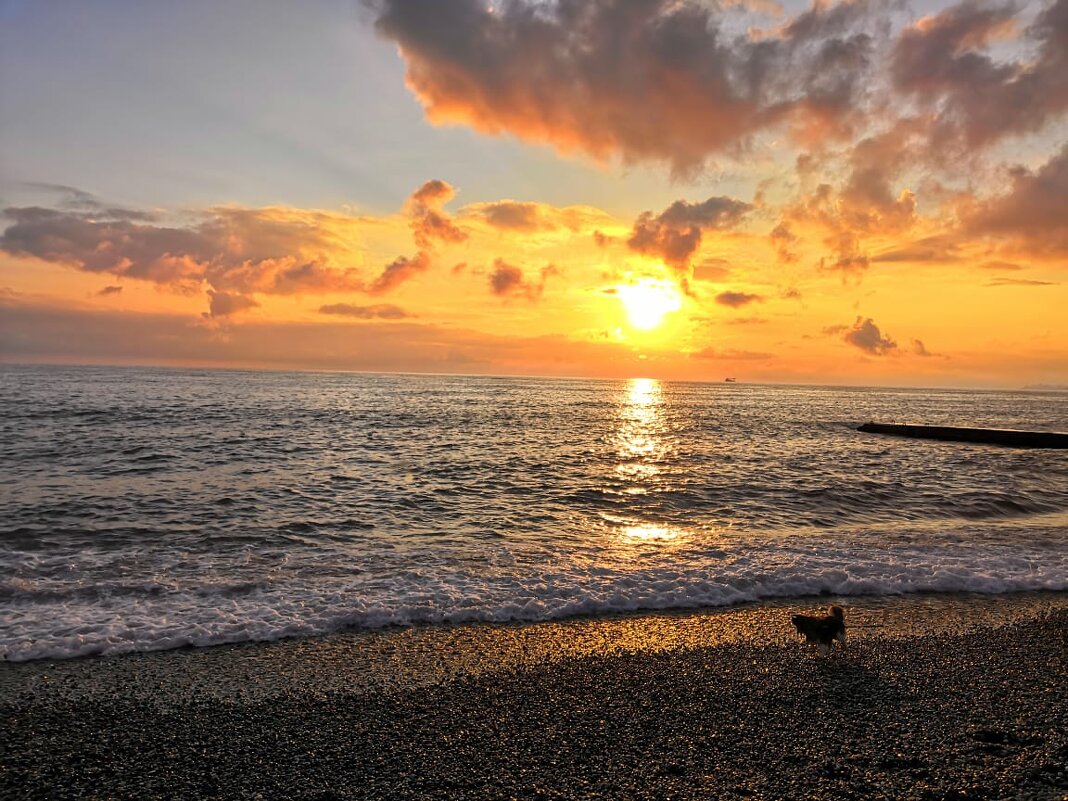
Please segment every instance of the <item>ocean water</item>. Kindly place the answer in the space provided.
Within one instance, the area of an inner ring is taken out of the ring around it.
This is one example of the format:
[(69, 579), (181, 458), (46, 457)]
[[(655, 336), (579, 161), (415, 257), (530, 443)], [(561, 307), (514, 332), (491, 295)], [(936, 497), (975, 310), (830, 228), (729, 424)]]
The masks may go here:
[(17, 660), (258, 640), (385, 625), (547, 619), (645, 609), (697, 608), (792, 596), (1068, 589), (1068, 452), (916, 441), (859, 434), (855, 425), (870, 420), (1068, 430), (1068, 395), (1053, 393), (830, 388), (557, 379), (7, 366), (0, 373), (0, 659)]

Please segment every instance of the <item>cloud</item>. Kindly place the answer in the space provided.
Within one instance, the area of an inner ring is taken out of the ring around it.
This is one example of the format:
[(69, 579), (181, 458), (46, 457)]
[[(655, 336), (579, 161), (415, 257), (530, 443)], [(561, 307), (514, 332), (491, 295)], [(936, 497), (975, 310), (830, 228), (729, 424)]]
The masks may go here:
[(260, 305), (255, 299), (235, 293), (220, 292), (209, 289), (208, 293), (210, 301), (209, 310), (202, 316), (210, 318), (228, 317), (237, 313)]
[(86, 272), (138, 279), (193, 291), (204, 283), (221, 292), (287, 294), (339, 291), (359, 288), (361, 283), (356, 270), (331, 267), (332, 255), (344, 246), (332, 229), (354, 225), (353, 218), (287, 209), (214, 208), (199, 215), (187, 226), (169, 226), (145, 222), (141, 214), (119, 210), (73, 211), (33, 207), (9, 207), (3, 213), (12, 222), (0, 236), (0, 250), (11, 255), (64, 264)]
[(1054, 282), (1026, 279), (996, 278), (985, 285), (989, 287), (996, 286), (1051, 286), (1058, 285)]
[[(577, 232), (611, 221), (601, 210), (585, 206), (558, 207), (543, 203), (506, 200), (471, 204), (461, 209), (461, 214), (479, 218), (492, 227), (504, 232), (532, 233), (538, 231), (552, 231), (560, 229)], [(603, 236), (599, 231), (593, 230), (594, 237)]]
[(123, 286), (110, 285), (104, 287), (95, 294), (101, 297), (116, 295), (120, 294), (123, 290)]
[(778, 257), (781, 262), (788, 263), (795, 262), (798, 257), (792, 248), (799, 240), (790, 227), (786, 222), (779, 222), (768, 235), (776, 251)]
[(989, 145), (1006, 136), (1038, 131), (1068, 108), (1068, 0), (1056, 0), (1039, 13), (1032, 25), (1024, 31), (1023, 47), (1017, 47), (1018, 61), (988, 54), (991, 43), (1017, 35), (1019, 7), (1013, 2), (991, 2), (987, 0), (965, 0), (934, 15), (925, 17), (903, 30), (894, 46), (890, 61), (890, 73), (895, 89), (918, 102), (934, 116), (931, 132), (934, 147), (967, 153)]
[(647, 160), (667, 162), (678, 175), (693, 171), (711, 154), (735, 147), (754, 132), (788, 121), (817, 135), (840, 130), (857, 110), (874, 49), (873, 35), (890, 3), (820, 4), (758, 37), (732, 33), (723, 26), (723, 10), (695, 0), (550, 0), (546, 3), (523, 0), (492, 4), (479, 0), (369, 0), (378, 11), (377, 32), (397, 44), (407, 66), (406, 81), (435, 124), (461, 123), (486, 134), (511, 134), (528, 141), (548, 143), (563, 153), (581, 151), (599, 160), (617, 156), (628, 162)]
[(381, 304), (366, 306), (361, 306), (345, 303), (326, 304), (319, 308), (319, 313), (327, 315), (343, 316), (366, 320), (375, 319), (395, 320), (408, 318), (412, 316), (399, 307), (391, 304)]
[(468, 234), (459, 228), (441, 207), (455, 197), (455, 189), (445, 181), (434, 179), (425, 183), (411, 195), (406, 205), (410, 218), (410, 225), (416, 245), (425, 250), (431, 249), (435, 241), (454, 244), (468, 240)]
[(441, 179), (434, 179), (426, 182), (410, 196), (405, 206), (414, 242), (421, 249), (414, 257), (400, 256), (385, 266), (382, 273), (364, 289), (370, 294), (379, 295), (392, 290), (430, 268), (436, 243), (457, 244), (468, 240), (469, 235), (455, 224), (450, 216), (440, 208), (455, 196), (455, 188)]
[(409, 201), (413, 206), (420, 206), (426, 208), (437, 208), (451, 200), (455, 195), (455, 189), (448, 183), (439, 179), (431, 179), (426, 182), (410, 196)]
[[(864, 318), (858, 317), (852, 327), (847, 330), (843, 337), (844, 341), (869, 354), (878, 356), (885, 355), (897, 349), (897, 344), (887, 336), (883, 335), (871, 318)], [(836, 326), (826, 331), (837, 331), (846, 328)]]
[(543, 220), (539, 210), (539, 204), (528, 202), (500, 201), (495, 203), (484, 204), (478, 209), (478, 213), (491, 225), (498, 228), (528, 232), (538, 230), (545, 227), (554, 227), (552, 223)]
[(715, 299), (717, 303), (734, 308), (739, 308), (754, 302), (761, 302), (765, 299), (760, 295), (741, 292), (730, 291), (726, 291), (717, 295)]
[[(780, 222), (771, 233), (772, 243), (783, 263), (797, 260), (794, 247), (799, 240), (798, 231), (815, 231), (820, 234), (822, 245), (830, 252), (818, 260), (821, 269), (856, 275), (867, 269), (871, 260), (864, 245), (866, 237), (905, 233), (916, 222), (916, 198), (912, 191), (904, 187), (898, 188), (896, 177), (908, 160), (917, 129), (910, 121), (896, 123), (887, 130), (859, 141), (848, 152), (847, 173), (841, 186), (822, 183), (805, 193), (784, 209)], [(810, 165), (806, 160), (798, 171), (807, 170)]]
[(728, 228), (737, 224), (752, 207), (750, 204), (727, 197), (711, 197), (701, 203), (691, 203), (681, 200), (674, 203), (658, 215), (647, 212), (642, 213), (635, 221), (632, 232), (627, 241), (628, 247), (636, 252), (661, 258), (665, 263), (681, 273), (688, 269), (690, 260), (701, 244), (703, 231)]
[(0, 362), (81, 362), (119, 364), (165, 364), (298, 369), (434, 372), (479, 372), (491, 374), (558, 374), (627, 376), (641, 367), (632, 350), (616, 343), (576, 342), (563, 337), (495, 336), (472, 331), (399, 320), (369, 320), (357, 325), (345, 319), (304, 322), (284, 322), (254, 319), (224, 329), (179, 315), (40, 307), (13, 303), (0, 314)]
[(1052, 256), (1068, 256), (1068, 144), (1035, 172), (1019, 167), (1011, 170), (1012, 186), (1009, 192), (978, 205), (968, 216), (964, 231), (973, 235), (999, 238), (1028, 253)]
[(724, 259), (716, 258), (708, 258), (693, 266), (693, 277), (697, 280), (713, 282), (724, 279), (730, 275), (730, 263)]
[(921, 357), (931, 357), (935, 355), (929, 352), (922, 341), (918, 339), (913, 339), (912, 345), (913, 345), (912, 349), (914, 354)]
[(542, 295), (546, 281), (549, 277), (559, 275), (559, 270), (553, 265), (548, 265), (541, 270), (539, 281), (535, 283), (527, 280), (522, 269), (499, 258), (494, 261), (493, 269), (489, 277), (490, 290), (496, 295), (503, 297), (521, 296), (533, 301)]
[(962, 260), (959, 241), (951, 235), (937, 235), (924, 238), (907, 244), (901, 247), (896, 247), (874, 256), (871, 262), (882, 263), (915, 262), (922, 263), (945, 263), (956, 262)]
[(369, 294), (376, 295), (385, 293), (394, 289), (402, 283), (427, 270), (430, 266), (430, 255), (424, 251), (420, 251), (415, 257), (410, 258), (402, 256), (397, 258), (386, 266), (381, 273), (366, 289)]

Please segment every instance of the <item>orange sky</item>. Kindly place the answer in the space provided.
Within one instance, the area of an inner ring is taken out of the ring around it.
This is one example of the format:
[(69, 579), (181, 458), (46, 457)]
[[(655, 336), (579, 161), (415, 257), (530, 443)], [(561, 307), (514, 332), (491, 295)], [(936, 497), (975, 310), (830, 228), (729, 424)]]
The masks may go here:
[[(984, 4), (939, 5), (903, 21), (874, 5), (825, 4), (805, 10), (777, 7), (730, 37), (740, 18), (701, 4), (599, 2), (573, 18), (556, 8), (538, 20), (464, 0), (440, 3), (378, 2), (375, 18), (350, 21), (381, 48), (382, 71), (425, 117), (414, 122), (435, 157), (399, 202), (355, 187), (348, 202), (325, 205), (238, 202), (221, 195), (191, 205), (160, 189), (158, 203), (115, 203), (61, 175), (24, 176), (5, 182), (5, 228), (0, 241), (0, 358), (7, 360), (597, 376), (821, 383), (990, 386), (1068, 383), (1066, 260), (1068, 256), (1068, 55), (1068, 0), (1013, 8)], [(516, 175), (487, 186), (465, 148), (484, 141), (488, 170), (512, 163)], [(594, 175), (589, 192), (576, 183), (569, 204), (551, 201), (575, 175)], [(383, 144), (353, 156), (385, 173)], [(433, 13), (451, 13), (453, 26), (431, 25)], [(609, 203), (603, 189), (615, 181), (619, 190)], [(642, 187), (656, 185), (656, 206)]]

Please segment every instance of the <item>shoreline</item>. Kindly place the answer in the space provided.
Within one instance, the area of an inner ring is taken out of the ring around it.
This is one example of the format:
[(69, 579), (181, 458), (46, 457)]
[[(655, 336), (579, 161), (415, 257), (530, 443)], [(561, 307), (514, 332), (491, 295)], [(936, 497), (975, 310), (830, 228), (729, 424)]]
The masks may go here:
[[(177, 797), (422, 798), (655, 798), (1063, 798), (1068, 791), (1068, 735), (1062, 730), (1068, 693), (1068, 593), (1026, 593), (1003, 596), (956, 595), (810, 599), (699, 612), (658, 613), (533, 624), (491, 624), (328, 635), (320, 638), (0, 665), (0, 792), (6, 797)], [(812, 610), (832, 602), (846, 604), (850, 649), (821, 660), (795, 640), (787, 613)]]

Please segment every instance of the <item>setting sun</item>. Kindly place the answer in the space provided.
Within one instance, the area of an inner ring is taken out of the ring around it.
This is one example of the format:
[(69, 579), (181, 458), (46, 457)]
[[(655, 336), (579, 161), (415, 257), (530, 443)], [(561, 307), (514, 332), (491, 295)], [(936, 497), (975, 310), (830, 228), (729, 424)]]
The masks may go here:
[(666, 314), (677, 311), (681, 308), (682, 303), (681, 294), (671, 281), (643, 278), (634, 283), (618, 287), (618, 294), (632, 327), (642, 330), (650, 330), (660, 325)]

